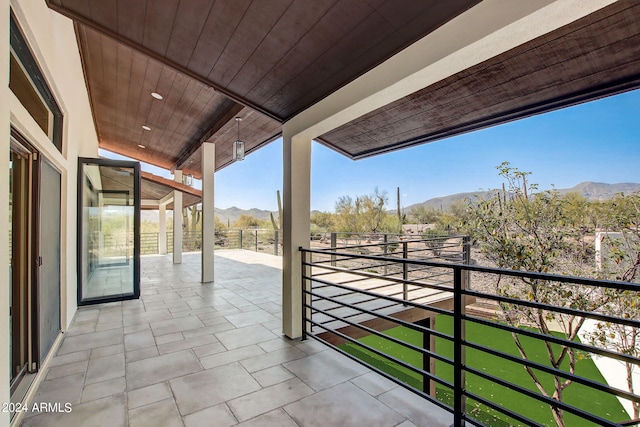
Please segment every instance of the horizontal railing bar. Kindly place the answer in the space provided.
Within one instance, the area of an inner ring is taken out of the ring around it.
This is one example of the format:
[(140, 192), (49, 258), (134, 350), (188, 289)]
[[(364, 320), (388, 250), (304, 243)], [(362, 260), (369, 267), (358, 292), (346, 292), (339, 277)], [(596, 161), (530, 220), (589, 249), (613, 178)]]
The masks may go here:
[[(423, 304), (412, 303), (412, 302), (394, 298), (391, 298), (384, 295), (370, 292), (363, 290), (325, 281), (322, 279), (316, 279), (303, 275), (302, 279), (313, 280), (311, 281), (322, 283), (344, 289), (349, 290), (355, 291), (375, 297), (392, 301), (397, 302), (401, 304), (430, 311), (433, 311), (437, 313), (452, 316), (452, 312), (447, 310), (443, 309), (437, 307), (429, 306), (428, 307)], [(448, 293), (453, 293), (449, 289)]]
[(477, 317), (463, 316), (463, 319), (469, 321), (523, 335), (544, 341), (550, 342), (564, 346), (570, 347), (590, 353), (601, 355), (638, 365), (640, 362), (640, 358), (626, 355), (597, 347), (587, 345), (577, 342), (559, 338), (549, 335), (534, 332), (495, 322), (485, 320)]
[[(545, 427), (545, 425), (536, 422), (519, 414), (492, 402), (474, 393), (466, 391), (465, 394), (466, 396), (479, 402), (497, 411), (524, 423), (528, 426)], [(465, 418), (469, 416), (466, 413)]]
[[(449, 341), (453, 341), (454, 337), (450, 335), (434, 330), (400, 319), (359, 307), (351, 307), (364, 313), (396, 323), (420, 332), (427, 332), (435, 336), (445, 339)], [(327, 297), (316, 294), (310, 291), (303, 291), (307, 294), (327, 300), (346, 307), (350, 307), (350, 306), (348, 304), (333, 300), (331, 297)]]
[[(338, 331), (326, 327), (310, 319), (306, 319), (312, 326), (315, 325), (321, 328), (329, 333), (334, 334), (344, 339), (357, 345), (389, 360), (390, 361), (410, 370), (419, 375), (428, 377), (430, 379), (448, 387), (452, 387), (452, 385), (445, 380), (432, 374), (429, 372), (415, 367), (406, 362), (384, 353), (376, 349), (356, 340), (349, 336)], [(337, 349), (340, 347), (334, 346), (332, 347)]]
[(367, 364), (361, 360), (345, 351), (329, 343), (313, 334), (308, 334), (314, 339), (331, 348), (354, 361), (381, 375), (391, 381), (403, 387), (417, 395), (429, 401), (439, 407), (453, 414), (453, 408), (440, 401), (426, 393), (411, 386), (405, 383), (389, 374), (374, 366)]
[[(419, 243), (435, 241), (438, 241), (442, 238), (437, 236), (433, 238), (410, 239), (384, 242), (367, 243), (352, 245), (345, 245), (319, 249), (325, 251), (335, 251), (339, 249), (352, 248), (357, 248), (377, 246), (385, 246), (408, 243)], [(454, 239), (458, 239), (462, 240), (464, 238), (461, 236), (454, 236), (450, 237), (446, 236), (446, 240)], [(346, 239), (344, 238), (338, 237), (338, 239)], [(448, 243), (448, 244), (453, 245), (453, 243)]]
[[(422, 287), (427, 288), (438, 290), (446, 292), (451, 292), (451, 288), (441, 287), (443, 286), (432, 285), (423, 282), (419, 282), (412, 280), (408, 280), (398, 279), (390, 277), (383, 277), (379, 275), (372, 273), (366, 273), (362, 272), (352, 273), (349, 269), (340, 267), (332, 266), (323, 266), (322, 269), (327, 269), (331, 270), (335, 272), (339, 272), (357, 275), (365, 276), (369, 278), (380, 279), (384, 279), (392, 281), (398, 284), (403, 284), (414, 285)], [(302, 265), (305, 266), (313, 267), (313, 263), (303, 262)], [(312, 276), (307, 278), (312, 278), (317, 277), (312, 271)]]
[[(352, 314), (346, 315), (342, 318), (346, 319), (349, 319), (355, 317), (360, 316), (364, 313), (356, 313)], [(389, 305), (377, 307), (378, 310), (381, 310), (389, 308), (396, 306), (401, 304), (389, 304)], [(338, 309), (346, 307), (344, 306), (334, 306), (327, 309), (325, 310), (327, 311), (332, 311)], [(347, 307), (352, 309), (357, 310), (357, 308), (353, 307)], [(379, 315), (374, 316), (379, 318)]]
[(565, 307), (555, 306), (550, 304), (540, 303), (496, 295), (482, 293), (477, 291), (469, 290), (463, 290), (464, 294), (484, 299), (488, 299), (515, 305), (519, 305), (550, 311), (598, 320), (620, 324), (633, 327), (640, 328), (640, 321), (620, 318), (599, 313), (573, 309)]
[[(592, 422), (598, 423), (602, 426), (616, 427), (620, 425), (567, 404), (562, 401), (547, 397), (524, 388), (511, 382), (503, 380), (501, 378), (492, 376), (485, 373), (480, 370), (467, 366), (463, 369), (468, 372), (498, 384), (509, 389), (520, 393), (554, 407), (557, 407)], [(462, 391), (466, 395), (466, 391)]]
[[(430, 265), (436, 267), (453, 268), (459, 268), (465, 271), (471, 271), (496, 274), (500, 274), (508, 276), (519, 277), (558, 282), (570, 283), (598, 287), (603, 287), (615, 289), (635, 291), (640, 292), (640, 284), (625, 282), (575, 277), (544, 273), (532, 272), (517, 270), (510, 270), (501, 268), (483, 267), (475, 265), (446, 263), (424, 261), (405, 259), (403, 262), (419, 265)], [(352, 258), (359, 258), (386, 261), (392, 261), (395, 259), (379, 256), (358, 255), (345, 253), (336, 253), (340, 255)], [(300, 251), (312, 253), (323, 253), (320, 251), (312, 249), (307, 249), (300, 247)]]
[(527, 359), (523, 359), (503, 352), (468, 341), (464, 341), (464, 346), (504, 359), (511, 361), (517, 364), (528, 366), (555, 376), (559, 376), (593, 388), (613, 394), (631, 401), (640, 402), (640, 396), (635, 395), (620, 389), (614, 388), (592, 380), (552, 367), (547, 366)]
[[(310, 308), (315, 311), (326, 315), (355, 327), (366, 331), (372, 334), (388, 340), (414, 351), (421, 353), (424, 356), (428, 356), (451, 365), (453, 364), (453, 360), (449, 359), (434, 352), (421, 347), (418, 347), (410, 343), (408, 343), (394, 337), (385, 334), (372, 328), (353, 322), (344, 320), (334, 315), (320, 309), (312, 307), (306, 303), (304, 307)], [(435, 335), (430, 328), (426, 328), (429, 332), (422, 332), (431, 335)]]

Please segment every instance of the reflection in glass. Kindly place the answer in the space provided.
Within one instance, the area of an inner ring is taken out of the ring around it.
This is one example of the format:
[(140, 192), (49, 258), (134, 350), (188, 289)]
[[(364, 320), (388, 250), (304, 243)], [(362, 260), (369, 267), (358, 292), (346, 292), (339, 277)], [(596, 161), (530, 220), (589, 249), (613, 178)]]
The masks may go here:
[(82, 262), (82, 301), (107, 298), (133, 296), (136, 290), (135, 269), (135, 234), (134, 230), (136, 213), (134, 191), (136, 175), (134, 168), (96, 164), (85, 164), (82, 169), (82, 226), (81, 230)]

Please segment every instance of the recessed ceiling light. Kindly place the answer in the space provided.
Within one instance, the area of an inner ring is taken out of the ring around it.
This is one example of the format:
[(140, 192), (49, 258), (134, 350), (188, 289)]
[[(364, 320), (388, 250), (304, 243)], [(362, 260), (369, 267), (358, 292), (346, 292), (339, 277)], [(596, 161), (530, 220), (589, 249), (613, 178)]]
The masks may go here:
[(156, 99), (161, 100), (163, 99), (163, 96), (156, 92), (152, 92), (151, 95), (153, 97)]
[(147, 131), (150, 131), (151, 129), (149, 126), (145, 125), (143, 125), (142, 128)]
[(141, 144), (138, 144), (138, 147), (142, 149), (144, 149), (147, 147)]

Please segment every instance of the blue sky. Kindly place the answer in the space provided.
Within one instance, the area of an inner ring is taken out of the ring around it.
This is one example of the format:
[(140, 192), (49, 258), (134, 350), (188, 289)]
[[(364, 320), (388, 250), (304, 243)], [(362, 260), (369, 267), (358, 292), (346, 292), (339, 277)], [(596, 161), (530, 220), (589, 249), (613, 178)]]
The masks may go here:
[[(354, 162), (317, 142), (312, 145), (312, 210), (332, 211), (338, 197), (346, 195), (354, 196), (372, 193), (376, 187), (389, 194), (389, 207), (395, 206), (396, 187), (401, 187), (402, 205), (406, 206), (439, 196), (499, 187), (502, 182), (495, 167), (506, 160), (522, 171), (532, 172), (531, 182), (539, 184), (541, 189), (571, 187), (583, 181), (591, 181), (611, 183), (626, 182), (640, 183), (640, 90), (623, 94), (463, 135)], [(282, 188), (282, 141), (278, 140), (216, 173), (215, 184), (215, 205), (221, 208), (235, 206), (245, 209), (253, 208), (277, 210), (276, 191)], [(160, 169), (142, 167), (158, 174)]]

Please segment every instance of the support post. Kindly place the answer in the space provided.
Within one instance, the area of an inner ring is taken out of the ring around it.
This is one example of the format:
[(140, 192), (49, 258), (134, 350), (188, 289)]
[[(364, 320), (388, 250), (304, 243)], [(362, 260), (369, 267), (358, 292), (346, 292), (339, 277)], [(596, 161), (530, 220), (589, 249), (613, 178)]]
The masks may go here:
[(201, 282), (205, 283), (214, 282), (214, 277), (215, 222), (214, 213), (214, 185), (215, 163), (215, 144), (206, 142), (201, 145), (202, 160), (201, 158), (202, 176), (202, 217), (201, 268)]
[[(182, 203), (182, 192), (175, 190), (174, 189), (173, 204), (173, 264), (182, 264), (182, 230), (183, 226)], [(174, 170), (174, 180), (177, 182), (182, 183), (182, 170)]]
[(310, 191), (311, 169), (311, 138), (307, 136), (291, 135), (285, 125), (283, 129), (283, 193), (284, 199), (282, 229), (283, 233), (283, 291), (282, 295), (283, 325), (283, 333), (290, 338), (299, 338), (302, 334), (302, 277), (303, 273), (300, 247), (310, 247)]
[[(463, 236), (463, 263), (467, 265), (471, 265), (471, 241), (470, 236)], [(471, 289), (471, 271), (466, 270), (463, 275), (463, 289)]]
[[(385, 233), (383, 236), (383, 248), (385, 258), (387, 255), (388, 257), (388, 234)], [(388, 272), (388, 264), (389, 263), (385, 262), (384, 269), (384, 276), (387, 276)]]
[(464, 341), (466, 337), (464, 316), (466, 307), (465, 300), (465, 294), (463, 294), (463, 279), (464, 271), (460, 268), (454, 268), (454, 361), (453, 365), (454, 371), (454, 402), (453, 406), (454, 410), (454, 425), (463, 427), (466, 425), (464, 419), (466, 412), (466, 399), (464, 393), (466, 384), (465, 377), (465, 366), (466, 362)]
[(166, 221), (166, 205), (162, 203), (159, 207), (159, 223), (158, 246), (158, 251), (160, 255), (167, 255), (167, 244)]
[(408, 242), (402, 242), (403, 250), (403, 297), (404, 301), (408, 301), (408, 286), (406, 281), (408, 280), (408, 265), (406, 261), (408, 258)]
[[(335, 232), (331, 232), (330, 237), (330, 244), (331, 248), (336, 248), (337, 246), (337, 233)], [(331, 260), (331, 264), (332, 266), (336, 266), (336, 260), (335, 249), (332, 250)]]

